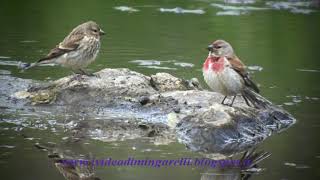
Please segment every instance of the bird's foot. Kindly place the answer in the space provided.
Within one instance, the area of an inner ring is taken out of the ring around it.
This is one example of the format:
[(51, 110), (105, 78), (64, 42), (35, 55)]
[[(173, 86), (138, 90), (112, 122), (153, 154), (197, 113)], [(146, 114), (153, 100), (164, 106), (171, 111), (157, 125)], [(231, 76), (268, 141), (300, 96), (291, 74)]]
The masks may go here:
[(231, 103), (220, 103), (223, 105), (231, 107), (234, 105)]
[(70, 83), (72, 81), (80, 81), (84, 79), (82, 76), (82, 74), (74, 74), (74, 76), (70, 79)]
[(221, 102), (222, 106), (223, 105), (229, 106), (230, 104), (229, 103)]
[(226, 101), (227, 96), (225, 96), (221, 103), (222, 105), (226, 105), (229, 106), (229, 104), (227, 103), (225, 103), (225, 99)]
[(226, 105), (227, 106), (232, 107), (236, 97), (235, 95), (230, 103), (225, 103), (225, 101), (227, 98), (227, 97), (226, 95), (221, 103), (222, 105)]
[(97, 74), (91, 73), (86, 71), (82, 69), (78, 70), (80, 71), (80, 74), (85, 75), (91, 77), (95, 77), (99, 78), (101, 77)]
[(90, 74), (86, 74), (87, 76), (92, 77), (100, 78), (100, 75), (92, 73), (88, 73)]
[(227, 106), (232, 107), (233, 105), (233, 103), (229, 103), (231, 104), (227, 104)]

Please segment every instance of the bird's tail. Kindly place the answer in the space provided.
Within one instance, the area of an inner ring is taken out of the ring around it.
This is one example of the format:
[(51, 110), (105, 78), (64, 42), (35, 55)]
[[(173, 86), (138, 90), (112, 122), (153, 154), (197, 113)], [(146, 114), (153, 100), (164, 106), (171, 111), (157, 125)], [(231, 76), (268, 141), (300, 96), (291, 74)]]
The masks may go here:
[(242, 97), (243, 95), (244, 99), (249, 101), (255, 108), (260, 109), (265, 109), (269, 108), (272, 104), (272, 103), (263, 97), (259, 94), (255, 92), (251, 89), (246, 87), (242, 93)]

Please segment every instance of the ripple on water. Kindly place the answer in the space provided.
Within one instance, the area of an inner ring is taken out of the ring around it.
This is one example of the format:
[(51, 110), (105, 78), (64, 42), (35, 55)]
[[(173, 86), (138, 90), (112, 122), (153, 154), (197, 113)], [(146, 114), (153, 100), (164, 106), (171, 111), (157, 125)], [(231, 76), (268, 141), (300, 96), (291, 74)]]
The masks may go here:
[(292, 13), (297, 14), (309, 14), (316, 11), (309, 9), (299, 9), (295, 8), (289, 11)]
[(10, 57), (6, 56), (0, 56), (0, 59), (10, 59)]
[(227, 11), (219, 11), (215, 14), (218, 16), (236, 16), (249, 14), (249, 12), (247, 11), (233, 10), (229, 10)]
[(214, 3), (209, 4), (214, 7), (219, 8), (225, 10), (237, 10), (252, 11), (267, 10), (272, 9), (267, 7), (263, 7), (247, 6), (234, 6), (222, 4)]
[(294, 167), (297, 169), (306, 169), (311, 167), (303, 164), (298, 164), (289, 162), (285, 162), (284, 164), (285, 166)]
[(218, 8), (223, 10), (225, 11), (220, 11), (216, 14), (219, 15), (240, 15), (247, 14), (251, 11), (280, 10), (285, 10), (295, 14), (309, 14), (317, 11), (309, 8), (311, 4), (311, 2), (307, 2), (303, 1), (299, 2), (300, 1), (292, 2), (283, 2), (267, 1), (263, 7), (259, 6), (246, 6), (245, 3), (230, 5), (215, 3), (211, 3), (210, 5), (216, 8)]
[(254, 65), (246, 67), (250, 70), (255, 71), (262, 71), (263, 69), (263, 67), (257, 65)]
[(180, 14), (184, 14), (188, 13), (195, 14), (205, 14), (205, 11), (201, 9), (184, 9), (180, 7), (177, 7), (173, 8), (159, 8), (159, 11), (162, 12), (166, 12)]
[(137, 12), (140, 10), (127, 6), (118, 6), (113, 8), (116, 10), (117, 10), (125, 12)]
[(29, 138), (25, 138), (23, 139), (31, 141), (36, 140), (40, 140), (41, 138), (27, 137)]
[(300, 96), (302, 95), (289, 95), (285, 97), (290, 98), (291, 98), (291, 101), (290, 102), (286, 102), (282, 104), (289, 106), (297, 105), (299, 103), (303, 102), (303, 100), (313, 101), (317, 101), (320, 100), (320, 98), (318, 97)]
[[(7, 66), (14, 66), (21, 67), (19, 68), (26, 66), (24, 65), (29, 64), (21, 61), (7, 60), (1, 60), (1, 57), (0, 60), (0, 65)], [(39, 64), (39, 66), (53, 66), (56, 64)]]
[(306, 72), (312, 72), (316, 73), (320, 72), (320, 70), (308, 69), (296, 69), (297, 71)]
[(310, 7), (311, 3), (312, 2), (301, 1), (289, 2), (277, 1), (279, 2), (273, 1), (269, 1), (265, 3), (266, 5), (271, 7), (271, 8), (279, 10), (284, 9), (291, 9), (295, 7)]
[(11, 73), (11, 71), (7, 70), (0, 69), (0, 75), (10, 75)]
[(178, 70), (175, 68), (173, 68), (161, 66), (143, 66), (146, 68), (156, 69), (167, 70)]
[(216, 8), (222, 9), (224, 11), (219, 11), (215, 14), (218, 16), (237, 16), (250, 14), (250, 11), (257, 11), (264, 10), (268, 10), (269, 8), (256, 7), (252, 6), (245, 6), (233, 5), (235, 6), (229, 5), (214, 3), (213, 3), (210, 5)]
[(318, 97), (311, 97), (305, 96), (305, 99), (308, 100), (318, 101), (320, 98)]
[(184, 68), (190, 68), (194, 67), (194, 64), (185, 62), (183, 62), (175, 60), (167, 60), (163, 61), (157, 60), (133, 60), (128, 62), (133, 63), (140, 65), (139, 66), (141, 67), (154, 69), (171, 70), (176, 70), (178, 69), (172, 66), (176, 66)]
[(163, 150), (157, 149), (145, 148), (147, 149), (142, 149), (141, 152), (160, 152)]
[(297, 165), (295, 163), (285, 162), (284, 165), (292, 167), (295, 167)]
[(257, 1), (255, 0), (240, 0), (242, 1), (236, 0), (224, 0), (225, 3), (232, 4), (253, 4)]
[(194, 64), (190, 63), (178, 62), (174, 63), (175, 66), (186, 67), (191, 67), (189, 68), (194, 67)]
[(0, 148), (5, 148), (12, 149), (16, 147), (17, 146), (7, 145), (0, 145)]
[(269, 1), (265, 3), (266, 5), (267, 6), (275, 10), (287, 10), (292, 13), (297, 14), (309, 14), (315, 12), (315, 10), (310, 9), (306, 9), (309, 8), (311, 5), (311, 1), (299, 1), (285, 2), (281, 2)]
[(20, 41), (20, 43), (37, 43), (39, 41), (33, 40), (22, 40), (24, 41)]
[(296, 169), (307, 169), (312, 167), (302, 164), (298, 165), (297, 164)]
[(160, 61), (156, 60), (133, 60), (129, 62), (134, 63), (135, 63), (141, 66), (146, 66), (155, 65), (159, 65), (162, 63)]
[(302, 97), (299, 95), (289, 95), (285, 97), (290, 98), (291, 98), (291, 102), (287, 102), (283, 103), (284, 105), (289, 106), (297, 105), (297, 104), (302, 102)]
[(5, 60), (0, 60), (0, 65), (7, 66), (18, 66), (19, 65), (19, 61), (15, 61)]

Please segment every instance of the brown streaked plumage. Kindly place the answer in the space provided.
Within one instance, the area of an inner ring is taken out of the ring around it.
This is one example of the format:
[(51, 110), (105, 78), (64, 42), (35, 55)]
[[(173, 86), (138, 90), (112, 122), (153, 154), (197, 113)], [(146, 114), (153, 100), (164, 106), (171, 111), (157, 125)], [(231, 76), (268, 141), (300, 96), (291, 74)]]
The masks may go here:
[(71, 35), (71, 38), (66, 39), (50, 51), (46, 57), (42, 58), (39, 60), (37, 61), (40, 62), (46, 60), (48, 60), (62, 55), (66, 53), (75, 50), (79, 45), (82, 38), (83, 40), (84, 34), (71, 34), (69, 36)]
[(83, 69), (87, 66), (94, 61), (99, 51), (101, 42), (100, 41), (100, 37), (105, 34), (103, 30), (99, 27), (99, 25), (93, 21), (89, 21), (79, 25), (72, 30), (69, 35), (65, 37), (63, 41), (50, 51), (46, 57), (40, 59), (36, 62), (23, 67), (23, 69), (28, 69), (35, 66), (42, 64), (50, 64), (48, 63), (58, 64), (68, 68), (72, 69), (73, 72), (83, 74), (90, 75)]
[[(232, 105), (234, 101), (237, 94), (241, 94), (245, 100), (248, 105), (249, 105), (247, 98), (249, 89), (259, 94), (259, 89), (255, 83), (250, 79), (249, 75), (246, 70), (246, 67), (237, 56), (236, 56), (232, 47), (229, 43), (223, 40), (217, 40), (208, 46), (209, 55), (204, 65), (203, 71), (205, 80), (211, 89), (220, 93), (226, 96), (225, 97), (222, 102), (223, 105), (227, 96), (234, 96), (234, 97), (230, 105)], [(253, 97), (249, 99), (254, 99)]]

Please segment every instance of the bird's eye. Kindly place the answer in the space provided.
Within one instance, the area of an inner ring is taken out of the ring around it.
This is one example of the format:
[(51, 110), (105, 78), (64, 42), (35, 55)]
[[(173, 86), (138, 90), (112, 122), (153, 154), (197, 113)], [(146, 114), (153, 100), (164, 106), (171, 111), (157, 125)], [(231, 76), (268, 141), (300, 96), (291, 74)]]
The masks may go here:
[(94, 32), (98, 32), (98, 30), (97, 29), (93, 29)]
[(217, 49), (219, 49), (223, 46), (216, 46)]

